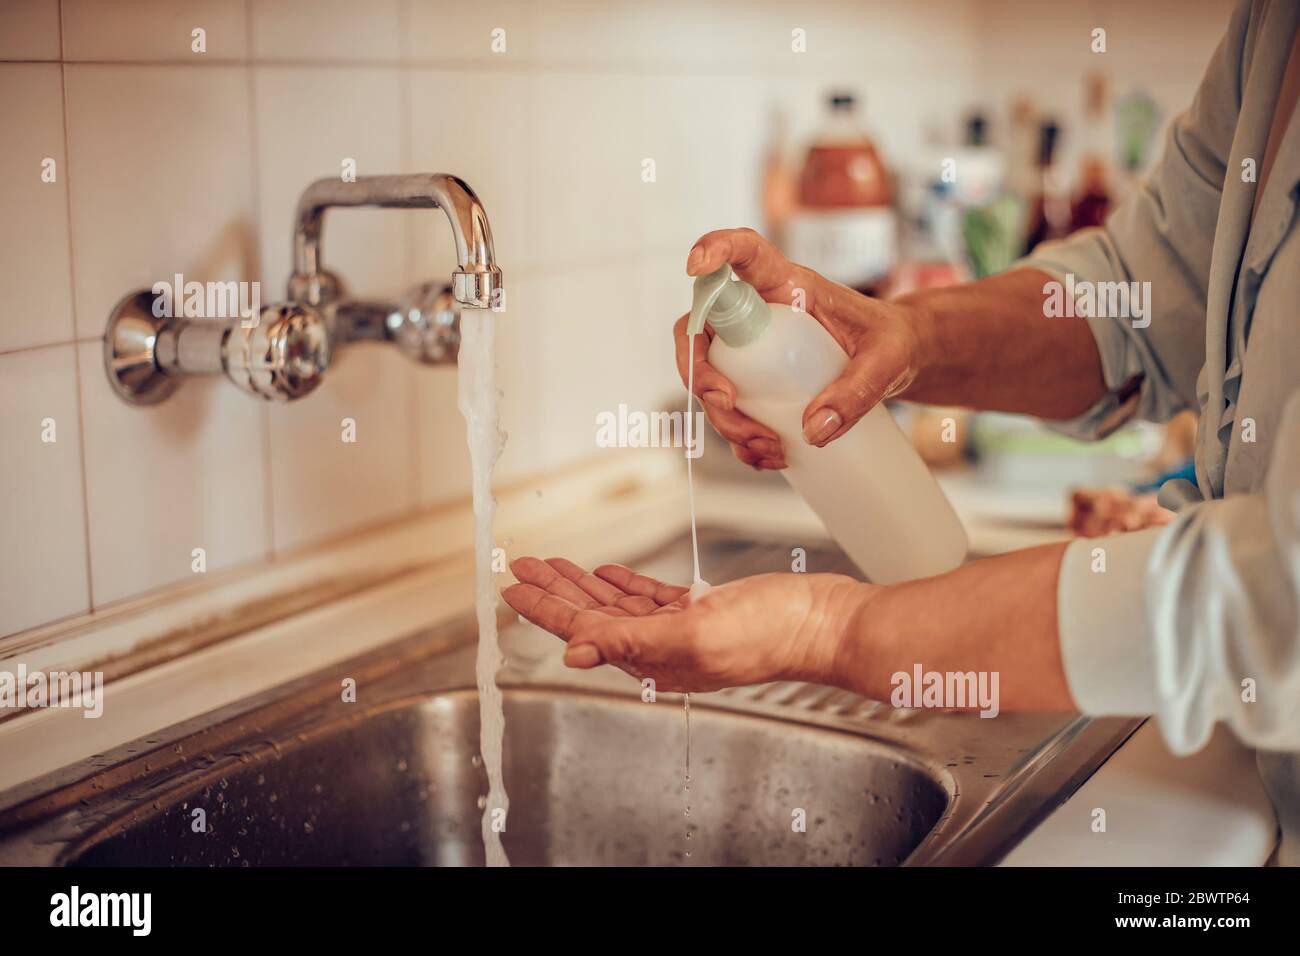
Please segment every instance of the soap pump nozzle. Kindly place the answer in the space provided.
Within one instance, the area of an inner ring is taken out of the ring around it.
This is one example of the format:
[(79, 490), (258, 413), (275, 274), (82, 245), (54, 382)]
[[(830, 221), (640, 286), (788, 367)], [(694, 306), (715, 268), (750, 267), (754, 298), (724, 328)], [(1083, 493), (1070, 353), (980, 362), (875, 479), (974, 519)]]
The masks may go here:
[(723, 341), (734, 347), (749, 343), (761, 334), (770, 321), (770, 310), (767, 304), (750, 284), (738, 279), (732, 281), (730, 266), (725, 264), (717, 270), (697, 278), (694, 284), (692, 306), (687, 328), (689, 336), (702, 332), (706, 321)]

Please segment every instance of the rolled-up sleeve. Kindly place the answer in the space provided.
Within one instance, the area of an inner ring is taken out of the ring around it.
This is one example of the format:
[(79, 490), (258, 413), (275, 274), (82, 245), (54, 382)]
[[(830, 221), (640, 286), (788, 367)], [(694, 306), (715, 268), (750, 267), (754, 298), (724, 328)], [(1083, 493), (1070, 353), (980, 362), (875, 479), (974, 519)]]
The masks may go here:
[(1241, 65), (1250, 9), (1244, 2), (1235, 12), (1226, 35), (1211, 60), (1191, 107), (1171, 124), (1163, 156), (1151, 174), (1129, 194), (1102, 227), (1083, 230), (1067, 239), (1042, 243), (1017, 266), (1035, 267), (1064, 283), (1067, 275), (1088, 283), (1149, 283), (1148, 317), (1088, 316), (1088, 320), (1099, 351), (1107, 393), (1097, 404), (1073, 420), (1049, 424), (1077, 438), (1100, 438), (1132, 417), (1161, 422), (1196, 404), (1196, 378), (1204, 362), (1207, 284), (1225, 174), (1241, 100)]
[(1192, 752), (1205, 743), (1215, 723), (1223, 720), (1247, 745), (1278, 751), (1300, 750), (1300, 391), (1288, 400), (1263, 492), (1205, 502), (1183, 510), (1170, 526), (1104, 539), (1077, 539), (1066, 549), (1058, 584), (1060, 642), (1067, 679), (1079, 708), (1092, 715), (1157, 715), (1166, 740), (1175, 752)]

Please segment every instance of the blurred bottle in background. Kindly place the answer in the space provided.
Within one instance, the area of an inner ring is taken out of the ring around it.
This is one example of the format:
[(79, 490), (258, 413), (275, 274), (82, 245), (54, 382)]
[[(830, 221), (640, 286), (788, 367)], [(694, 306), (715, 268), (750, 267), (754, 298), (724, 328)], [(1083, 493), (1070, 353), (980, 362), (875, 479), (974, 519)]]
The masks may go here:
[(785, 114), (778, 109), (774, 109), (770, 115), (768, 143), (763, 165), (761, 202), (765, 236), (779, 247), (784, 247), (786, 224), (797, 208), (798, 200), (798, 169), (789, 156), (787, 122)]
[[(1010, 127), (1004, 142), (1006, 158), (1006, 188), (1008, 193), (1018, 198), (1026, 215), (1034, 204), (1040, 187), (1038, 163), (1039, 118), (1033, 101), (1027, 97), (1019, 96), (1012, 101), (1010, 111)], [(1022, 245), (1027, 232), (1027, 222), (1022, 229)]]
[(1024, 249), (1026, 253), (1045, 240), (1063, 237), (1069, 233), (1072, 213), (1068, 189), (1057, 161), (1057, 152), (1061, 129), (1054, 120), (1040, 122), (1038, 134), (1037, 169), (1037, 188), (1029, 209), (1027, 235)]
[(1110, 164), (1113, 160), (1114, 140), (1106, 81), (1100, 73), (1093, 73), (1085, 77), (1084, 107), (1081, 128), (1080, 172), (1071, 211), (1071, 230), (1102, 225), (1112, 204)]
[(854, 95), (838, 91), (828, 98), (829, 116), (807, 152), (799, 179), (799, 207), (784, 224), (785, 252), (790, 258), (860, 292), (876, 293), (897, 259), (897, 221), (890, 178), (871, 138), (859, 124)]
[(1120, 167), (1118, 181), (1115, 185), (1117, 201), (1122, 199), (1137, 183), (1142, 172), (1151, 162), (1160, 123), (1160, 114), (1155, 102), (1144, 90), (1138, 89), (1130, 92), (1118, 100), (1115, 109), (1116, 133), (1119, 145), (1118, 156)]

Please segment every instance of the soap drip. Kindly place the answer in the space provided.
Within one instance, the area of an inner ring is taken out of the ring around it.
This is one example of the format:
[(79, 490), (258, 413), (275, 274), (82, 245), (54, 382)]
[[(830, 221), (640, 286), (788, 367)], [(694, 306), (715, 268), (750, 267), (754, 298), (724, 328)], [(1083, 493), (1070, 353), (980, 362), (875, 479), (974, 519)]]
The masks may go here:
[[(695, 344), (698, 333), (688, 334), (688, 368), (687, 401), (685, 420), (685, 437), (688, 480), (688, 496), (690, 517), (693, 566), (693, 579), (687, 598), (688, 604), (709, 591), (711, 585), (701, 577), (693, 477), (693, 457), (691, 453), (695, 446), (693, 433), (694, 411), (694, 356)], [(683, 697), (685, 720), (685, 759), (683, 775), (686, 828), (685, 837), (687, 844), (685, 854), (686, 860), (691, 858), (690, 842), (694, 828), (690, 820), (691, 813), (690, 798), (690, 760), (691, 740), (690, 717), (690, 696), (687, 692)]]
[(694, 447), (695, 437), (693, 433), (694, 411), (693, 407), (694, 397), (693, 383), (694, 377), (694, 356), (695, 344), (698, 333), (688, 335), (688, 368), (687, 405), (685, 419), (685, 437), (688, 480), (688, 493), (693, 563), (693, 576), (689, 597), (692, 601), (709, 590), (710, 585), (701, 578), (693, 477), (693, 458), (691, 453)]

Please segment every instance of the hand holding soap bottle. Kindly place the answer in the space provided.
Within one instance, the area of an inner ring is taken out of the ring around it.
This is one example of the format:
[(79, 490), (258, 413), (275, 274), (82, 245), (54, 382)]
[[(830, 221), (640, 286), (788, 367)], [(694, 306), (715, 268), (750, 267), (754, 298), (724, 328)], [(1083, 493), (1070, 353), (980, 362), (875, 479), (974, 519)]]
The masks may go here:
[[(843, 372), (850, 358), (832, 335), (813, 315), (783, 303), (766, 301), (751, 284), (731, 277), (731, 265), (725, 261), (719, 269), (697, 278), (686, 335), (703, 333), (706, 322), (714, 334), (707, 348), (707, 363), (735, 385), (735, 408), (777, 433), (784, 449), (787, 480), (817, 514), (828, 531), (871, 582), (885, 584), (943, 573), (961, 564), (968, 545), (963, 528), (939, 486), (883, 404), (877, 404), (837, 439), (819, 447), (805, 441), (804, 415), (809, 403)], [(704, 353), (704, 339), (696, 341), (696, 355)], [(818, 308), (815, 296), (807, 308)]]

